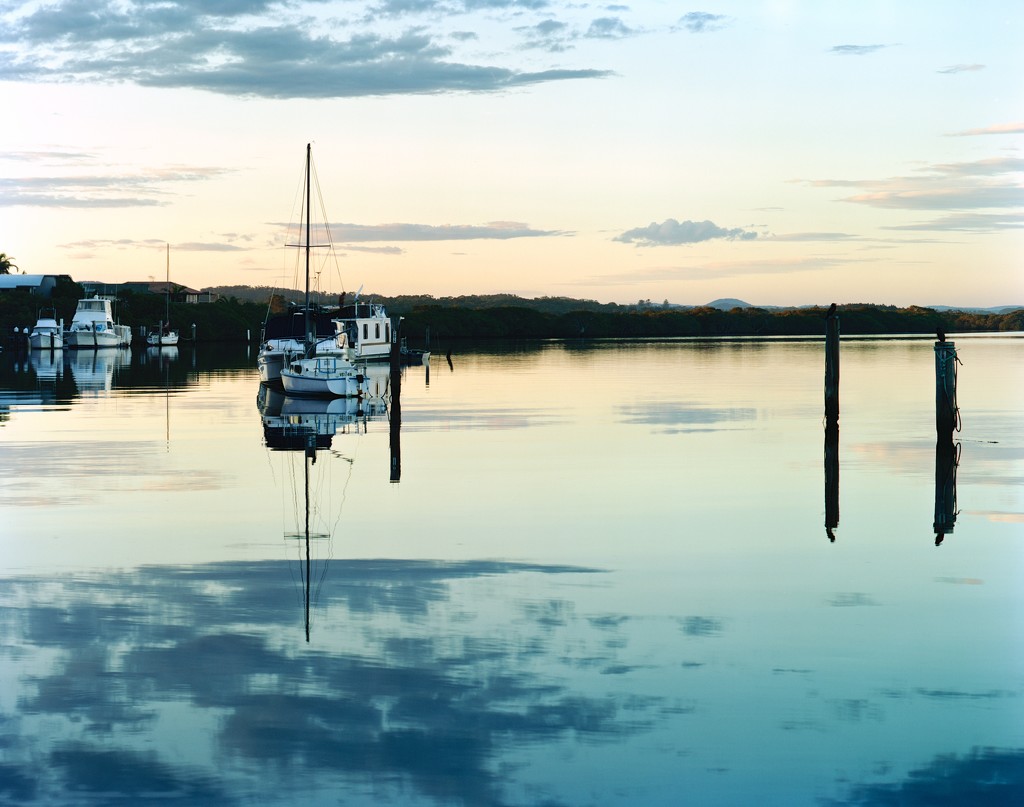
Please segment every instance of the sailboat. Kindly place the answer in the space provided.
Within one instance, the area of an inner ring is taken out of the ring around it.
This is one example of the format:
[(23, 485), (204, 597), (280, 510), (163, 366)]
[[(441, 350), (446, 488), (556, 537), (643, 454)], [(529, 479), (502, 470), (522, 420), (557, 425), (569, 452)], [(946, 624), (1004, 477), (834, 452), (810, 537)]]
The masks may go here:
[(177, 330), (170, 329), (169, 324), (169, 298), (170, 294), (169, 271), (169, 244), (166, 244), (166, 256), (165, 309), (165, 318), (158, 330), (147, 335), (147, 345), (159, 347), (164, 346), (177, 346), (179, 339), (179, 334)]
[(344, 334), (338, 334), (327, 351), (321, 350), (321, 341), (317, 339), (311, 326), (310, 303), (311, 208), (311, 145), (307, 143), (305, 170), (305, 244), (299, 244), (305, 249), (305, 305), (304, 309), (303, 354), (289, 358), (287, 366), (280, 369), (280, 380), (285, 392), (290, 395), (324, 397), (363, 397), (366, 387), (366, 377), (364, 371), (353, 360), (354, 354), (350, 348)]

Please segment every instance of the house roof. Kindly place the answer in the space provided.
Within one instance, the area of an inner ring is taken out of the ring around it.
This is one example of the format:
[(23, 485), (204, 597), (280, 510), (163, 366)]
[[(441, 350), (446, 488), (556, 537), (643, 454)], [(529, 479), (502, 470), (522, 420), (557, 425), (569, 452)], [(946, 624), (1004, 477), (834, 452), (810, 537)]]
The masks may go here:
[(26, 287), (40, 287), (48, 276), (43, 275), (11, 274), (0, 275), (0, 289), (12, 289)]

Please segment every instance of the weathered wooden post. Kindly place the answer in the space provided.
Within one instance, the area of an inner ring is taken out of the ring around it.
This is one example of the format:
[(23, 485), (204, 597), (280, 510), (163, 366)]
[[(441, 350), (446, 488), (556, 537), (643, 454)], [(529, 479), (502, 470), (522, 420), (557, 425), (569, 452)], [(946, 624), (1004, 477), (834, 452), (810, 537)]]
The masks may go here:
[(936, 429), (939, 440), (952, 440), (952, 432), (959, 427), (959, 415), (956, 399), (956, 385), (957, 381), (956, 364), (959, 362), (954, 342), (945, 340), (945, 335), (940, 331), (938, 341), (934, 343), (936, 383)]
[(827, 418), (839, 418), (839, 413), (840, 353), (839, 348), (840, 327), (839, 318), (835, 311), (835, 304), (832, 304), (826, 317), (825, 364), (825, 413)]
[(401, 341), (400, 334), (402, 317), (392, 318), (392, 336), (390, 358), (390, 379), (391, 397), (389, 414), (390, 420), (389, 426), (390, 450), (390, 482), (395, 483), (400, 482), (401, 472), (401, 449), (400, 444), (401, 422)]

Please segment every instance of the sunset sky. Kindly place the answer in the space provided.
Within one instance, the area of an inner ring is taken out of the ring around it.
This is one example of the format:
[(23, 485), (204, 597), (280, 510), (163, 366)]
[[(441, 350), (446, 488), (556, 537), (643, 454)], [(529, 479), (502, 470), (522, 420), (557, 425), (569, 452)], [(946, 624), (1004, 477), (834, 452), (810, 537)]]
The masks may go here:
[(0, 248), (26, 273), (65, 273), (82, 282), (163, 279), (169, 243), (172, 280), (196, 288), (228, 284), (296, 286), (294, 242), (305, 146), (310, 141), (338, 260), (319, 268), (321, 288), (387, 294), (568, 296), (623, 303), (647, 299), (692, 305), (727, 296), (765, 305), (849, 303), (990, 306), (1024, 303), (1024, 4), (1005, 2), (717, 2), (691, 6), (675, 2), (596, 3), (535, 0), (288, 0), (70, 0), (18, 3), (0, 1)]

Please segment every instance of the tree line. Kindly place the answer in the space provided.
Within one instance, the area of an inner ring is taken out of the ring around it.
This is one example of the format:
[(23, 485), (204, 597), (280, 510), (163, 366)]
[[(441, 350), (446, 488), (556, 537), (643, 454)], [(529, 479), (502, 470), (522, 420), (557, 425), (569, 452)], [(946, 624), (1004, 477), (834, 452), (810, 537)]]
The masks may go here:
[[(510, 295), (495, 295), (436, 298), (425, 296), (387, 297), (363, 295), (361, 299), (384, 303), (390, 315), (403, 317), (402, 332), (414, 347), (423, 344), (429, 333), (432, 340), (627, 338), (749, 336), (822, 336), (826, 309), (819, 307), (787, 309), (737, 308), (727, 311), (709, 307), (683, 308), (644, 304), (622, 305), (557, 297), (544, 297), (531, 300)], [(864, 304), (838, 306), (843, 335), (896, 334), (929, 334), (941, 329), (947, 333), (1024, 331), (1024, 309), (1001, 314)], [(185, 339), (191, 338), (193, 324), (199, 341), (228, 342), (258, 339), (267, 314), (281, 309), (300, 292), (282, 293), (248, 287), (222, 287), (224, 291), (249, 289), (252, 294), (221, 294), (215, 302), (198, 304), (171, 302), (169, 319)], [(79, 283), (60, 282), (49, 301), (15, 290), (0, 295), (0, 334), (8, 336), (14, 328), (32, 327), (41, 307), (51, 308), (69, 325), (83, 290)], [(154, 330), (165, 317), (165, 302), (162, 295), (123, 292), (115, 304), (115, 318), (138, 334), (139, 326)], [(324, 301), (325, 306), (338, 304), (337, 294)]]

